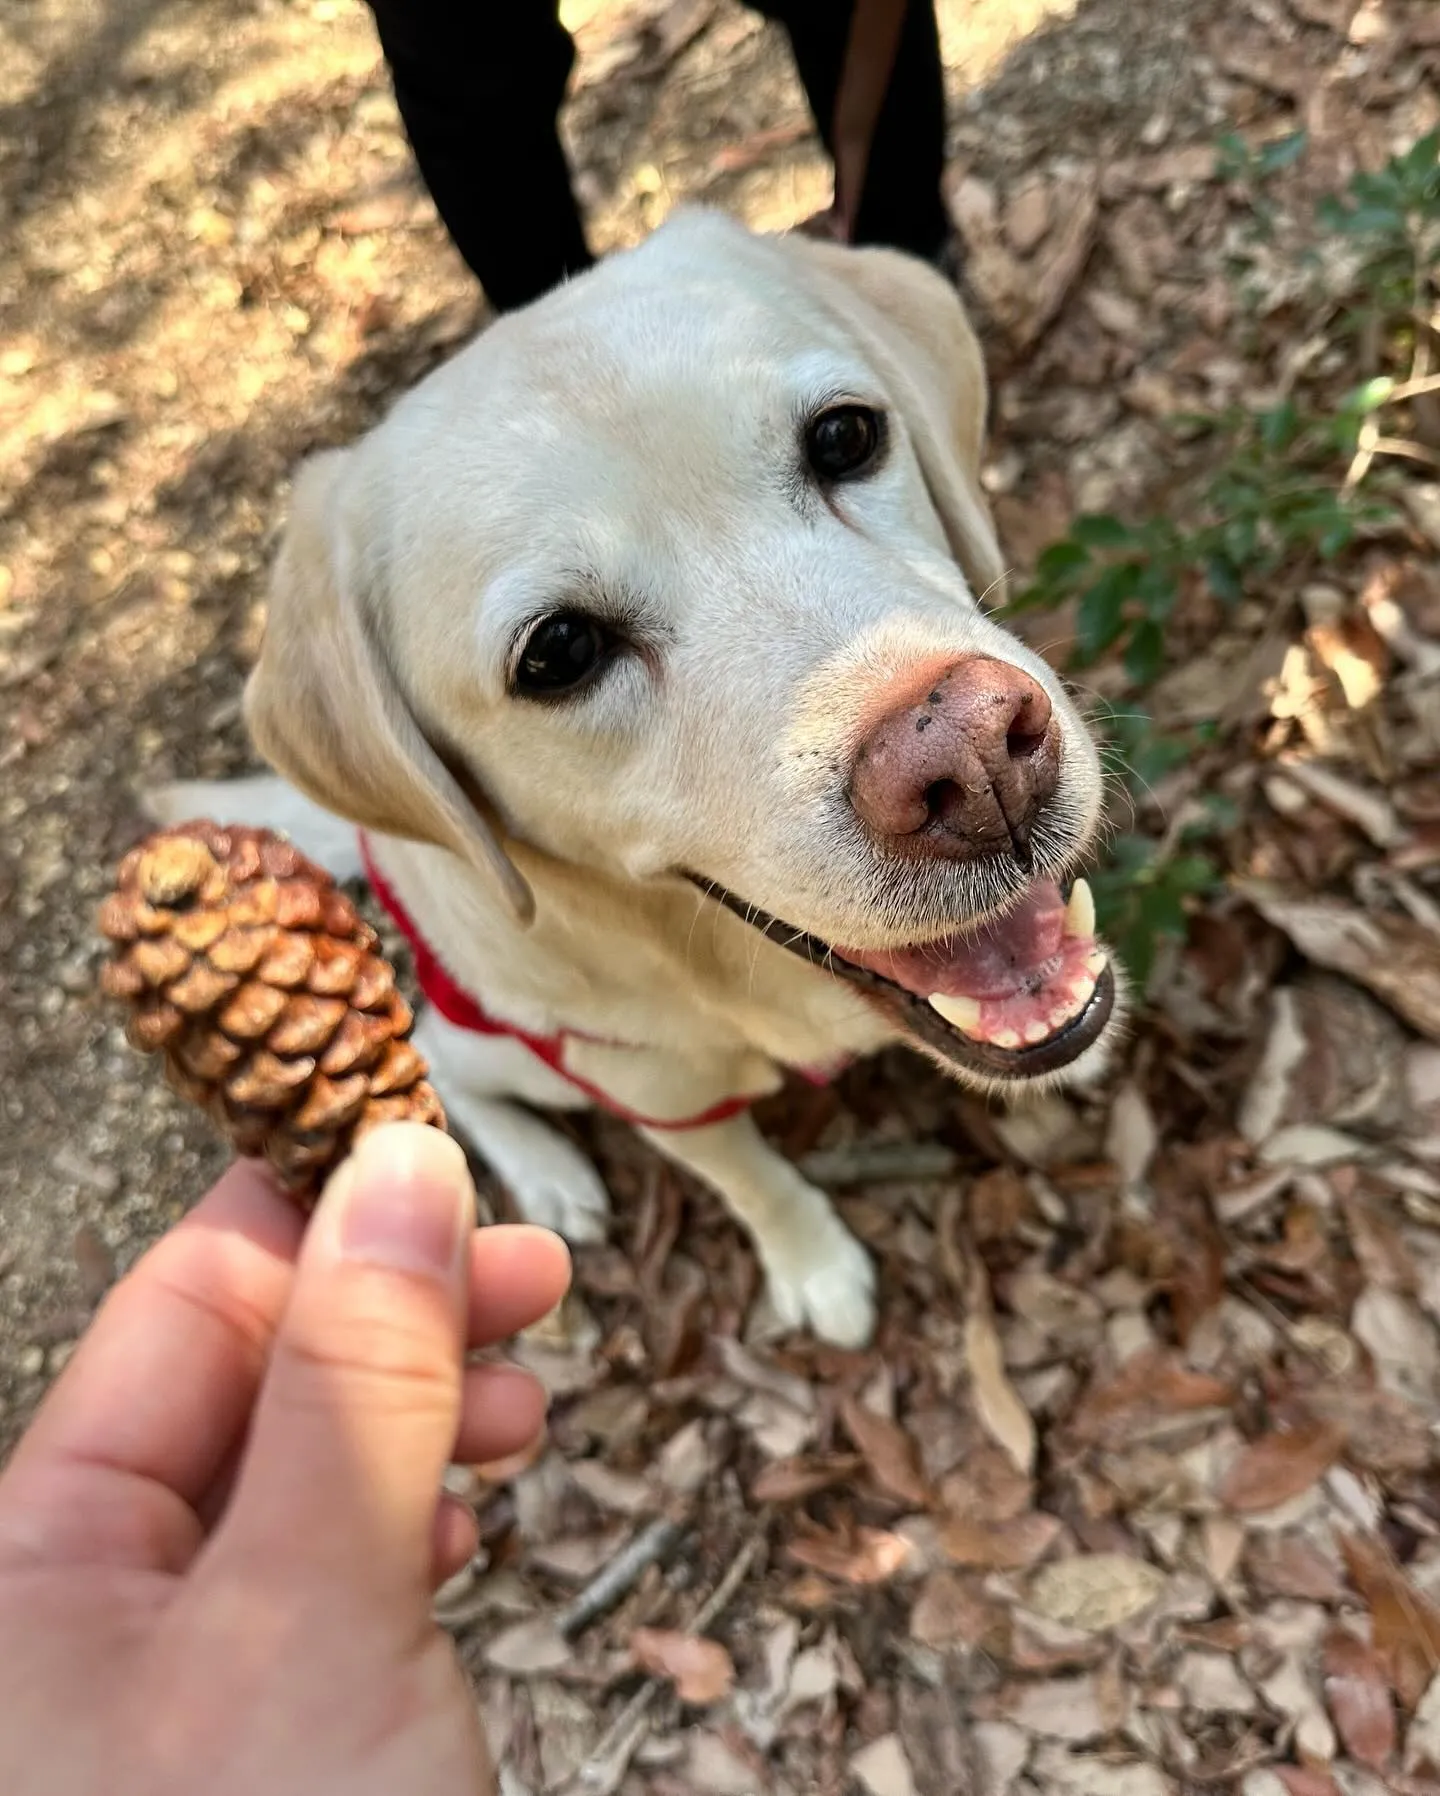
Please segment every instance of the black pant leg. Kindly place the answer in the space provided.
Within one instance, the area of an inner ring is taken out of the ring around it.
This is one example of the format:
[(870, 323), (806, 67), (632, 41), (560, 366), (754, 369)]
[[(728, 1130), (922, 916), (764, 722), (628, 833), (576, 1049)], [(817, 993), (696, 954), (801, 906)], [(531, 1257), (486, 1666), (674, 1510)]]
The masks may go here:
[(592, 263), (555, 122), (574, 60), (574, 45), (558, 20), (556, 0), (370, 0), (407, 137), (443, 224), (497, 311), (519, 307)]
[[(888, 91), (878, 119), (855, 225), (855, 242), (893, 247), (933, 259), (948, 239), (950, 226), (941, 190), (945, 150), (945, 101), (943, 71), (933, 0), (909, 0)], [(758, 10), (785, 26), (800, 76), (823, 141), (833, 154), (831, 128), (850, 26), (853, 0), (751, 0)]]

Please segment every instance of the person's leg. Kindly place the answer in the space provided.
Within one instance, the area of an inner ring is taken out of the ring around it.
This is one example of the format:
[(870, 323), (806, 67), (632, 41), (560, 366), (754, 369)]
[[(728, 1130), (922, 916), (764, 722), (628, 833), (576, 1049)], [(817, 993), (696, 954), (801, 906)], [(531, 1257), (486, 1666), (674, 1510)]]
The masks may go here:
[[(853, 229), (853, 242), (895, 247), (933, 261), (948, 241), (950, 226), (941, 190), (945, 148), (945, 96), (934, 0), (907, 0), (887, 91), (878, 115)], [(758, 10), (785, 26), (815, 121), (828, 151), (835, 155), (834, 129), (837, 100), (855, 6), (853, 0), (751, 0)]]
[(591, 263), (555, 120), (574, 61), (574, 46), (558, 20), (555, 0), (513, 0), (492, 5), (463, 0), (370, 0), (399, 109), (417, 164), (447, 231), (498, 311), (520, 306)]

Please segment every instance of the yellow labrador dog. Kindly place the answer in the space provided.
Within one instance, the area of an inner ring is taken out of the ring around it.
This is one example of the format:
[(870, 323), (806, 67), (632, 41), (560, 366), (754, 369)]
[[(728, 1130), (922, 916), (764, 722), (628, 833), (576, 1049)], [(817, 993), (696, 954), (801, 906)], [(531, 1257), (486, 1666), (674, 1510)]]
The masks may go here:
[(842, 1344), (861, 1344), (873, 1328), (872, 1265), (825, 1198), (762, 1139), (746, 1109), (791, 1067), (824, 1078), (850, 1058), (905, 1039), (973, 1086), (1011, 1091), (1093, 1064), (1113, 1025), (1117, 990), (1083, 879), (1061, 893), (1096, 831), (1102, 784), (1094, 745), (1053, 672), (984, 614), (1004, 571), (978, 478), (987, 397), (977, 341), (945, 279), (901, 254), (755, 236), (721, 215), (681, 213), (643, 244), (491, 327), (351, 449), (320, 455), (300, 473), (245, 712), (259, 752), (284, 778), (169, 788), (151, 809), (280, 827), (341, 878), (364, 871), (414, 945), (426, 1005), (416, 1033), (450, 1114), (531, 1217), (581, 1242), (602, 1234), (608, 1199), (593, 1167), (531, 1108), (605, 1104), (721, 1195), (754, 1238), (777, 1316)]

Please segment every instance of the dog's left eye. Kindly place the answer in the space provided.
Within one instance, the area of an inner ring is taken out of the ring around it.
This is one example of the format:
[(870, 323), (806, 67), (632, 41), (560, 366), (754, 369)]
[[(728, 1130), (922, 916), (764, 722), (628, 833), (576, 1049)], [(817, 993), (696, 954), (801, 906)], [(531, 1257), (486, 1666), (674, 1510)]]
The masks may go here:
[(605, 655), (609, 640), (597, 620), (581, 612), (559, 612), (541, 620), (531, 631), (520, 652), (513, 675), (514, 688), (522, 694), (547, 697), (574, 689), (593, 673)]
[(806, 431), (805, 444), (808, 461), (815, 474), (826, 480), (837, 480), (859, 473), (872, 462), (880, 446), (882, 435), (882, 418), (873, 408), (857, 404), (845, 404), (831, 407), (811, 421)]

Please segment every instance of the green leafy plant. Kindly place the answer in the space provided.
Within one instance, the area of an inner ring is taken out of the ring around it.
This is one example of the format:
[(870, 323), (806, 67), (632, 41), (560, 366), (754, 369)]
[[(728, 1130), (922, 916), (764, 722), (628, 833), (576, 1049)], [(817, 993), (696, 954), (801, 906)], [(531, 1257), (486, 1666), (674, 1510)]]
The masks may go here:
[(1300, 160), (1307, 146), (1307, 133), (1300, 130), (1281, 136), (1253, 150), (1240, 133), (1233, 131), (1224, 134), (1217, 143), (1216, 172), (1220, 179), (1243, 188), (1249, 197), (1254, 229), (1258, 235), (1268, 238), (1273, 232), (1277, 212), (1266, 190), (1271, 178)]
[[(1090, 877), (1100, 932), (1113, 945), (1142, 991), (1150, 978), (1159, 944), (1165, 939), (1184, 939), (1187, 927), (1186, 901), (1212, 893), (1220, 883), (1220, 869), (1205, 845), (1234, 818), (1227, 805), (1212, 800), (1183, 828), (1161, 840), (1131, 830), (1118, 833), (1109, 841), (1106, 861)], [(1203, 747), (1215, 732), (1208, 725), (1184, 732), (1159, 732), (1147, 712), (1101, 703), (1092, 709), (1092, 722), (1100, 737), (1102, 761), (1112, 786), (1135, 800)]]
[[(1409, 318), (1440, 263), (1440, 132), (1437, 128), (1418, 140), (1404, 155), (1392, 157), (1379, 173), (1354, 175), (1344, 195), (1324, 198), (1316, 210), (1322, 227), (1355, 243), (1362, 253), (1357, 282), (1365, 310), (1385, 316)], [(1426, 319), (1413, 320), (1425, 329)]]
[(1219, 601), (1233, 607), (1249, 590), (1258, 591), (1279, 566), (1299, 560), (1331, 561), (1348, 548), (1362, 529), (1383, 523), (1391, 514), (1386, 504), (1344, 484), (1367, 416), (1388, 400), (1393, 384), (1381, 379), (1357, 388), (1329, 415), (1306, 415), (1291, 398), (1263, 410), (1232, 409), (1215, 417), (1184, 420), (1211, 433), (1223, 447), (1217, 469), (1188, 502), (1193, 519), (1184, 525), (1168, 517), (1153, 517), (1131, 524), (1106, 513), (1077, 517), (1067, 535), (1041, 553), (1033, 582), (1013, 600), (1011, 610), (1053, 609), (1070, 598), (1076, 599), (1076, 665), (1083, 668), (1119, 645), (1127, 676), (1136, 687), (1151, 684), (1164, 667), (1166, 629), (1187, 576), (1201, 577)]
[[(1317, 208), (1320, 228), (1360, 250), (1353, 295), (1343, 307), (1326, 300), (1322, 327), (1332, 344), (1352, 340), (1364, 327), (1406, 376), (1380, 375), (1327, 402), (1290, 392), (1270, 404), (1172, 420), (1191, 442), (1200, 441), (1207, 469), (1164, 514), (1131, 521), (1109, 514), (1085, 514), (1039, 556), (1033, 581), (1011, 601), (1011, 612), (1074, 605), (1076, 669), (1119, 652), (1130, 688), (1143, 691), (1165, 670), (1171, 620), (1185, 591), (1204, 585), (1226, 608), (1265, 595), (1278, 570), (1293, 576), (1338, 560), (1363, 535), (1394, 518), (1376, 463), (1386, 455), (1435, 459), (1424, 447), (1385, 433), (1385, 417), (1406, 401), (1421, 401), (1440, 388), (1430, 369), (1431, 351), (1440, 346), (1440, 135), (1439, 129)], [(1113, 838), (1107, 863), (1092, 879), (1101, 924), (1143, 988), (1160, 939), (1184, 935), (1188, 904), (1220, 881), (1213, 840), (1227, 822), (1225, 807), (1212, 800), (1161, 841), (1134, 831)], [(1106, 706), (1096, 719), (1119, 783), (1137, 796), (1203, 745), (1203, 731), (1179, 735), (1162, 730), (1143, 712)], [(1303, 132), (1252, 149), (1232, 132), (1217, 145), (1217, 173), (1247, 192), (1257, 235), (1269, 236), (1275, 217), (1265, 185), (1305, 152)]]

